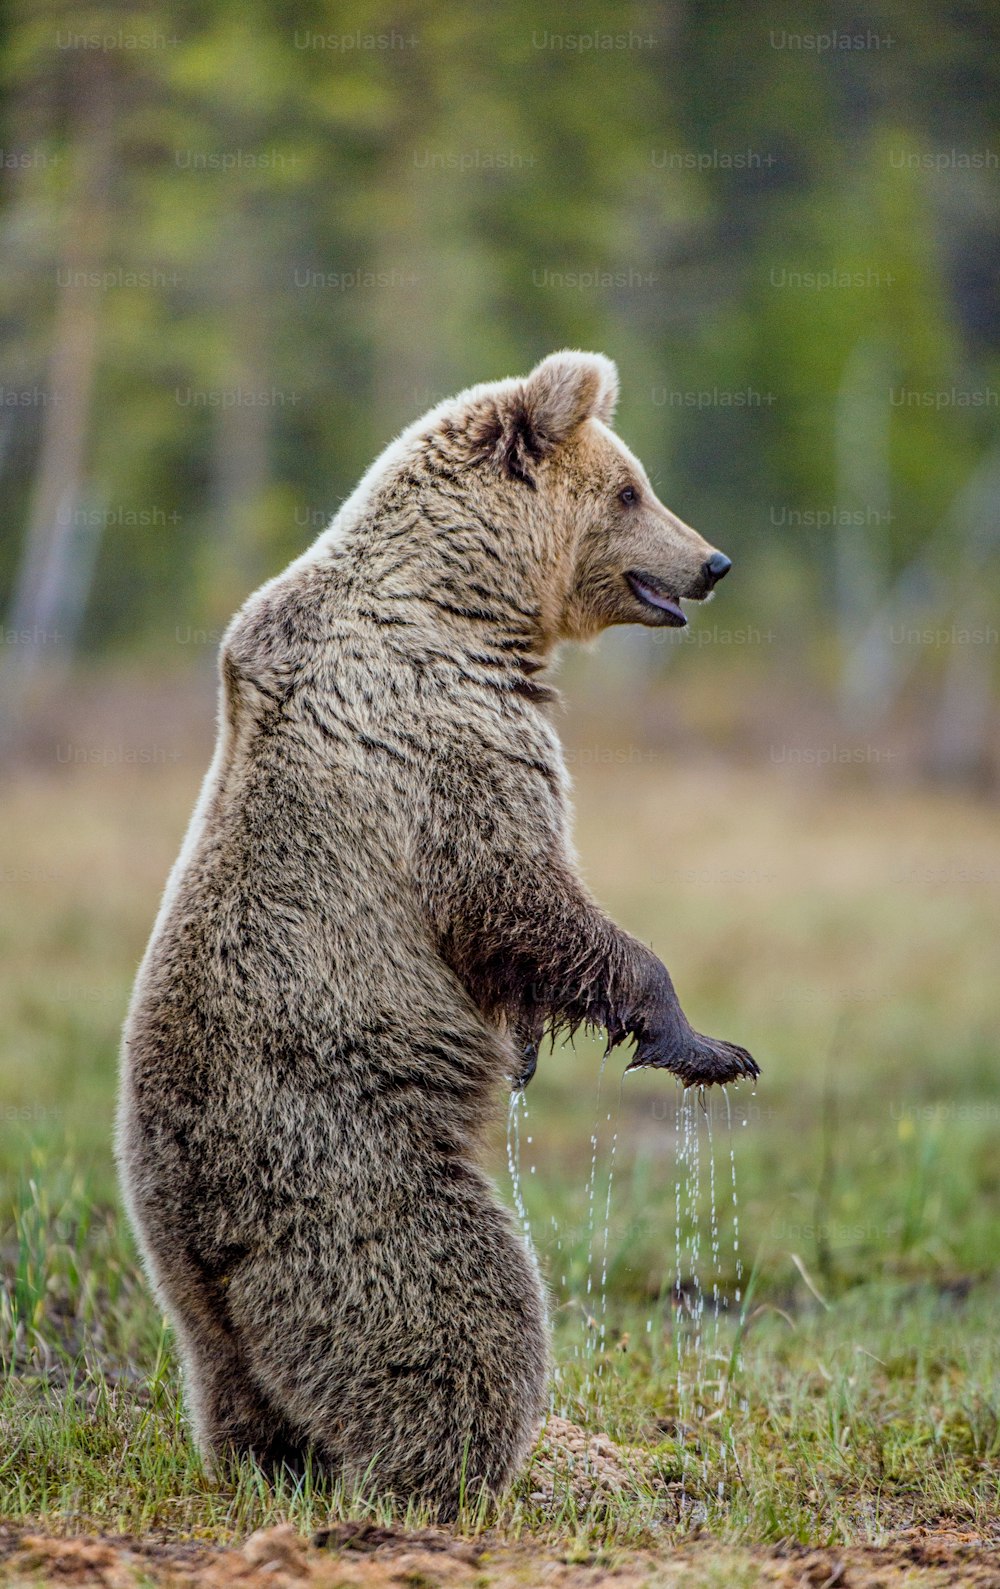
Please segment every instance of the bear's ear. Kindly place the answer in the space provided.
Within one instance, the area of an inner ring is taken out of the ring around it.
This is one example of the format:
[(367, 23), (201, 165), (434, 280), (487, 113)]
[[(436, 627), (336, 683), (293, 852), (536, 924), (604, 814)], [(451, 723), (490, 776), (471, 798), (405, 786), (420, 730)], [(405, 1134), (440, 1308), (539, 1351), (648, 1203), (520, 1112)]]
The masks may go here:
[(618, 396), (618, 378), (615, 364), (603, 355), (567, 350), (547, 356), (522, 382), (513, 383), (496, 394), (475, 433), (478, 455), (491, 457), (507, 474), (534, 486), (533, 466), (553, 452), (579, 425), (592, 416), (610, 424)]
[(524, 401), (536, 432), (553, 446), (565, 439), (579, 424), (592, 416), (610, 424), (617, 402), (619, 386), (616, 365), (604, 355), (565, 350), (549, 356), (536, 366), (524, 383)]

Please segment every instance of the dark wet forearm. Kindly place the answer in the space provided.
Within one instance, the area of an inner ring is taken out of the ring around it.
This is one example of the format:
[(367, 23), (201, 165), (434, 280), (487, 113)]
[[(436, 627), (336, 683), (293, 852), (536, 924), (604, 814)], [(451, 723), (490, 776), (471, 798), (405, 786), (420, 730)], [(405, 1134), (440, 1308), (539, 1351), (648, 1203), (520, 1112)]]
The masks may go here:
[(669, 975), (652, 952), (613, 923), (594, 903), (581, 896), (557, 896), (550, 887), (545, 900), (515, 897), (480, 922), (473, 917), (456, 925), (448, 935), (442, 951), (486, 1014), (502, 1017), (527, 1043), (537, 1039), (545, 1029), (592, 1027), (607, 1030), (611, 1044), (640, 1031), (677, 1001)]

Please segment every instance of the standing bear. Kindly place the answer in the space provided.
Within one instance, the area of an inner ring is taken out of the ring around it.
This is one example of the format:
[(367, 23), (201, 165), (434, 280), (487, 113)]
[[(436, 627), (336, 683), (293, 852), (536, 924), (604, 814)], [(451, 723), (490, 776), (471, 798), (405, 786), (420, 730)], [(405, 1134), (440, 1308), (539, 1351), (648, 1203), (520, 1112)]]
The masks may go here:
[(509, 1089), (530, 1077), (542, 1032), (585, 1025), (636, 1043), (633, 1065), (665, 1067), (690, 1086), (757, 1074), (746, 1050), (694, 1032), (658, 957), (608, 919), (577, 877), (569, 834), (568, 782), (541, 672), (561, 640), (590, 638), (611, 624), (683, 625), (680, 598), (704, 599), (730, 563), (658, 502), (642, 467), (610, 429), (617, 391), (616, 368), (603, 356), (562, 351), (524, 377), (476, 386), (434, 408), (386, 449), (316, 543), (244, 604), (222, 644), (218, 745), (139, 972), (124, 1033), (117, 1151), (127, 1204), (157, 1294), (176, 1332), (195, 1429), (205, 1454), (301, 1468), (306, 1456), (346, 1481), (454, 1516), (462, 1495), (504, 1487), (525, 1456), (545, 1400), (548, 1358), (545, 1298), (535, 1264), (482, 1167), (484, 1141)]

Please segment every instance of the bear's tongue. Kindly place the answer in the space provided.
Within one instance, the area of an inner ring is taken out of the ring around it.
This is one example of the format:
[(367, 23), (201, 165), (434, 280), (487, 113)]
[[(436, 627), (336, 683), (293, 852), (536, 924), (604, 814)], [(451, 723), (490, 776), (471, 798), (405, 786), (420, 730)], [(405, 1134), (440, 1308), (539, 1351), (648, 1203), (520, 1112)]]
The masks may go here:
[(629, 574), (628, 579), (635, 593), (649, 605), (668, 614), (676, 620), (676, 626), (686, 626), (687, 620), (678, 602), (635, 575)]

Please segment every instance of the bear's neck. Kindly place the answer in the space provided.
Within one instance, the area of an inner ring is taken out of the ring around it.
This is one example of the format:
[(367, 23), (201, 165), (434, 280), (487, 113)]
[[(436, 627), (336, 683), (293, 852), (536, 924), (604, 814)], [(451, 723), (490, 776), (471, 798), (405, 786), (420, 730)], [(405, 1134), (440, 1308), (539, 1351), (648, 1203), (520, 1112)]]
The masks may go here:
[(432, 636), (446, 649), (499, 667), (505, 664), (523, 679), (540, 671), (550, 659), (558, 635), (550, 608), (552, 591), (539, 592), (555, 571), (538, 560), (541, 548), (528, 542), (517, 547), (517, 534), (490, 523), (486, 518), (437, 503), (410, 507), (404, 524), (396, 523), (387, 530), (379, 519), (361, 526), (340, 545), (350, 570), (349, 585), (373, 618), (401, 629), (407, 625)]

